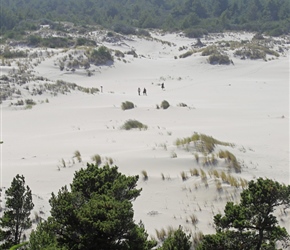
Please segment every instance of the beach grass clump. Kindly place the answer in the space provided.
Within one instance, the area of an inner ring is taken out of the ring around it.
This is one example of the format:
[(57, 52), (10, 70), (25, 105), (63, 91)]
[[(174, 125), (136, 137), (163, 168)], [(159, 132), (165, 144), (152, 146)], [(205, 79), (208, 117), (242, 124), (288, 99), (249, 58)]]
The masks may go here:
[(207, 47), (202, 49), (202, 51), (201, 55), (204, 56), (208, 56), (216, 54), (220, 53), (219, 52), (217, 46), (213, 45), (209, 45), (211, 46), (207, 46)]
[(95, 163), (98, 167), (102, 162), (101, 156), (98, 154), (96, 154), (92, 156), (91, 159), (94, 163), (95, 161)]
[(200, 175), (198, 169), (194, 168), (196, 169), (190, 169), (190, 172), (191, 176), (199, 176)]
[(185, 58), (190, 56), (195, 52), (192, 50), (190, 50), (180, 55), (179, 58)]
[(148, 126), (143, 124), (144, 123), (138, 122), (140, 121), (129, 119), (131, 120), (128, 120), (124, 123), (125, 124), (121, 126), (121, 129), (130, 130), (132, 129), (147, 130)]
[(141, 173), (143, 177), (143, 180), (146, 181), (148, 180), (148, 174), (146, 170), (142, 170)]
[(203, 169), (200, 169), (200, 175), (203, 182), (207, 181), (207, 175)]
[(188, 178), (187, 174), (183, 171), (181, 173), (181, 177), (183, 181), (186, 181)]
[(180, 102), (182, 103), (177, 104), (178, 107), (187, 107), (188, 105), (184, 103)]
[(163, 242), (165, 239), (167, 235), (167, 233), (165, 229), (163, 228), (159, 230), (155, 229), (156, 235), (158, 240)]
[(127, 101), (126, 102), (122, 102), (121, 106), (122, 110), (124, 110), (133, 109), (135, 106), (133, 102)]
[(223, 191), (222, 184), (220, 180), (217, 180), (216, 183), (216, 188), (218, 192), (222, 192)]
[(195, 156), (196, 163), (199, 163), (199, 154), (198, 153), (194, 153), (194, 158)]
[(183, 146), (193, 143), (196, 149), (200, 152), (202, 152), (208, 154), (213, 152), (216, 145), (229, 146), (234, 146), (234, 144), (220, 141), (210, 136), (204, 134), (200, 134), (195, 132), (191, 137), (187, 137), (180, 139), (178, 139), (175, 141), (175, 145), (178, 146)]
[(170, 156), (172, 158), (177, 158), (177, 153), (175, 151), (171, 151)]
[(272, 50), (267, 46), (255, 43), (249, 43), (241, 49), (235, 51), (234, 55), (241, 58), (242, 59), (252, 59), (250, 60), (262, 59), (266, 61), (266, 56), (269, 55), (279, 57), (279, 53), (273, 50)]
[(170, 105), (168, 101), (164, 100), (163, 100), (160, 105), (160, 106), (162, 109), (166, 109), (169, 108)]
[(215, 53), (215, 54), (210, 55), (208, 59), (208, 62), (213, 65), (228, 65), (232, 62), (229, 57), (228, 55), (223, 54), (219, 53)]
[(196, 215), (195, 214), (191, 214), (190, 217), (191, 221), (194, 226), (198, 223), (198, 219)]
[(231, 169), (235, 169), (233, 170), (237, 173), (240, 173), (241, 171), (241, 166), (237, 159), (236, 159), (235, 155), (230, 152), (227, 150), (223, 151), (222, 149), (220, 152), (219, 150), (218, 157), (223, 159), (224, 158), (229, 164), (229, 166), (227, 166)]
[(79, 163), (82, 162), (81, 154), (79, 150), (76, 150), (74, 153), (73, 159), (74, 158), (76, 158)]

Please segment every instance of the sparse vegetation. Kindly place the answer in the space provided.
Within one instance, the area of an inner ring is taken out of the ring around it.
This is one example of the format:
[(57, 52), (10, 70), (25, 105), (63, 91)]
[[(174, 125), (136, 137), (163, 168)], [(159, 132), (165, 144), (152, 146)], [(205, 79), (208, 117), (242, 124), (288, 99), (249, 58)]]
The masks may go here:
[(74, 153), (74, 156), (72, 157), (76, 158), (79, 163), (82, 162), (81, 154), (80, 151), (76, 150)]
[(166, 109), (169, 108), (170, 105), (168, 101), (164, 100), (163, 100), (160, 105), (160, 106), (162, 109)]
[(143, 130), (147, 130), (148, 126), (136, 120), (127, 120), (121, 128), (127, 130), (136, 129)]
[(142, 173), (141, 171), (143, 178), (143, 180), (146, 181), (148, 180), (148, 176), (147, 171), (143, 170), (142, 169)]
[(122, 110), (134, 109), (133, 108), (135, 107), (134, 103), (133, 103), (129, 101), (125, 101), (127, 102), (122, 102), (121, 106)]
[(98, 166), (102, 163), (102, 160), (100, 155), (98, 154), (96, 154), (91, 157), (91, 158), (94, 163)]

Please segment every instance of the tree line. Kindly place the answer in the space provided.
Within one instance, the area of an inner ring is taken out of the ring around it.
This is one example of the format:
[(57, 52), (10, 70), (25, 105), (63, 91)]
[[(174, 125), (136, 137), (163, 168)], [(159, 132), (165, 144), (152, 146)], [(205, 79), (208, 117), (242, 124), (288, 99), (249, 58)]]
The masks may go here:
[(192, 249), (201, 250), (215, 249), (220, 250), (271, 250), (289, 247), (290, 237), (286, 229), (279, 225), (275, 212), (278, 208), (286, 214), (290, 204), (290, 187), (273, 180), (260, 178), (250, 181), (247, 188), (242, 191), (239, 205), (228, 201), (222, 214), (214, 215), (214, 222), (217, 233), (208, 235), (202, 235), (198, 242), (191, 242), (191, 237), (185, 233), (181, 227), (171, 233), (160, 243), (153, 239), (148, 239), (148, 235), (142, 222), (136, 223), (133, 218), (134, 214), (132, 202), (140, 195), (142, 190), (137, 188), (138, 175), (134, 176), (127, 176), (119, 172), (117, 166), (103, 165), (96, 164), (89, 164), (75, 173), (73, 180), (69, 187), (65, 186), (60, 189), (57, 194), (52, 193), (49, 201), (51, 208), (49, 217), (45, 220), (40, 220), (36, 228), (27, 240), (24, 233), (32, 226), (30, 214), (34, 206), (31, 189), (26, 185), (24, 176), (18, 174), (13, 179), (11, 185), (6, 191), (6, 205), (0, 221), (0, 249), (59, 250), (88, 250), (92, 249), (107, 250), (148, 250), (152, 249), (165, 250), (188, 250)]
[(0, 30), (2, 35), (13, 31), (24, 32), (25, 29), (32, 30), (37, 28), (36, 21), (46, 24), (50, 22), (61, 21), (68, 21), (78, 25), (100, 25), (106, 28), (113, 29), (120, 25), (128, 28), (133, 27), (145, 29), (152, 28), (174, 31), (180, 30), (188, 32), (193, 29), (200, 29), (210, 32), (220, 32), (224, 30), (244, 30), (260, 32), (267, 32), (271, 35), (278, 35), (289, 33), (290, 29), (290, 7), (289, 0), (137, 0), (97, 0), (99, 1), (89, 0), (82, 1), (76, 0), (25, 0), (1, 0), (1, 13)]

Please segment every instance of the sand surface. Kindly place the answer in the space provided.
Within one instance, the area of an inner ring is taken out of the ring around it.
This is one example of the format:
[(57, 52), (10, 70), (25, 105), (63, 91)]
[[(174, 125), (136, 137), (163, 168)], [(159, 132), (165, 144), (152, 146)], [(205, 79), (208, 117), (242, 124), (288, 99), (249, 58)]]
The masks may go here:
[[(232, 56), (233, 65), (210, 65), (205, 57), (198, 52), (187, 58), (177, 58), (186, 51), (180, 51), (181, 46), (189, 47), (196, 43), (196, 39), (189, 39), (176, 34), (165, 34), (153, 33), (154, 40), (148, 40), (135, 37), (116, 43), (102, 42), (107, 47), (124, 52), (134, 49), (139, 56), (126, 55), (125, 60), (115, 60), (113, 65), (92, 67), (93, 76), (87, 77), (85, 70), (78, 69), (74, 72), (59, 69), (55, 62), (71, 51), (55, 50), (53, 56), (45, 57), (33, 69), (35, 75), (42, 76), (52, 81), (62, 80), (89, 88), (103, 88), (103, 92), (88, 94), (79, 91), (53, 96), (47, 93), (37, 96), (23, 95), (23, 99), (32, 98), (38, 102), (31, 110), (9, 105), (13, 100), (4, 101), (1, 105), (1, 153), (1, 186), (4, 192), (10, 185), (13, 177), (17, 174), (24, 174), (27, 185), (32, 189), (36, 212), (41, 213), (44, 218), (48, 217), (50, 208), (48, 202), (52, 192), (56, 192), (63, 186), (71, 183), (75, 171), (86, 165), (96, 153), (101, 155), (104, 163), (107, 157), (112, 159), (122, 173), (129, 175), (140, 175), (138, 186), (143, 188), (141, 195), (134, 203), (135, 221), (142, 220), (149, 235), (155, 235), (155, 229), (159, 230), (171, 226), (175, 228), (181, 225), (192, 233), (200, 231), (207, 233), (214, 232), (212, 215), (222, 212), (227, 201), (238, 201), (241, 188), (235, 188), (223, 183), (223, 192), (217, 192), (214, 177), (207, 174), (210, 169), (226, 170), (222, 159), (216, 166), (203, 166), (202, 162), (196, 163), (194, 152), (175, 145), (177, 139), (191, 136), (194, 132), (206, 134), (224, 142), (235, 143), (234, 147), (217, 146), (215, 153), (222, 149), (230, 150), (242, 165), (242, 173), (232, 173), (234, 177), (249, 180), (263, 176), (289, 185), (289, 53), (286, 52), (278, 58), (267, 60), (242, 60)], [(218, 40), (235, 40), (252, 39), (253, 34), (245, 33), (231, 33), (223, 36), (212, 36), (208, 39), (201, 39), (204, 44), (213, 44)], [(120, 128), (128, 119), (135, 119), (147, 125), (148, 130), (121, 130)], [(208, 176), (207, 187), (200, 177), (190, 176), (190, 169), (204, 169)], [(120, 104), (126, 101), (131, 101), (136, 105), (135, 109), (123, 111)], [(156, 108), (163, 100), (167, 100), (171, 106), (165, 110)], [(81, 153), (82, 162), (78, 163), (73, 157), (76, 150)], [(147, 88), (147, 96), (138, 95), (137, 88)], [(1, 74), (6, 74), (13, 67), (1, 66)], [(281, 224), (289, 229), (289, 215)], [(191, 222), (192, 214), (198, 218), (198, 222), (195, 226)], [(189, 176), (185, 182), (180, 176), (183, 171)], [(148, 180), (143, 180), (142, 170), (148, 173)], [(29, 86), (37, 86), (38, 82), (31, 82)], [(162, 82), (166, 86), (163, 91), (160, 86)], [(179, 103), (184, 103), (188, 107), (180, 107)], [(5, 205), (2, 192), (2, 207)], [(160, 41), (168, 41), (170, 45)]]

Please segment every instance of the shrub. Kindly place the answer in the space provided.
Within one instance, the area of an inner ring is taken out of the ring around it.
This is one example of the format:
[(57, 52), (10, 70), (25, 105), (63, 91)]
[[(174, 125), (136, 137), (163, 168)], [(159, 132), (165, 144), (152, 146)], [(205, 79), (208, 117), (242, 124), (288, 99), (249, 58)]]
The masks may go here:
[(129, 101), (125, 101), (127, 102), (123, 102), (121, 106), (122, 110), (132, 109), (136, 106), (133, 105), (135, 104)]
[(208, 60), (210, 64), (228, 65), (232, 62), (231, 61), (227, 55), (219, 54), (213, 54), (212, 56), (211, 54)]
[(210, 45), (212, 46), (209, 46), (203, 49), (201, 55), (203, 56), (207, 56), (219, 53), (217, 47), (214, 45)]
[(161, 108), (166, 109), (171, 105), (167, 102), (169, 101), (163, 100), (160, 106)]
[(190, 29), (185, 32), (185, 36), (191, 38), (199, 38), (203, 36), (203, 35), (207, 35), (208, 33), (208, 31), (204, 29), (200, 28), (193, 28), (191, 29)]
[(188, 51), (180, 55), (179, 58), (185, 58), (190, 56), (195, 52), (191, 50), (192, 51)]
[(133, 129), (137, 129), (135, 128), (142, 130), (142, 129), (146, 130), (148, 127), (148, 126), (143, 124), (140, 122), (136, 120), (130, 120), (132, 119), (128, 120), (125, 123), (121, 128), (122, 129), (128, 130)]
[(110, 61), (113, 61), (113, 57), (111, 54), (110, 50), (104, 46), (100, 46), (96, 51), (96, 49), (89, 51), (86, 52), (86, 56), (87, 55), (90, 62), (96, 65), (100, 65), (105, 64)]

